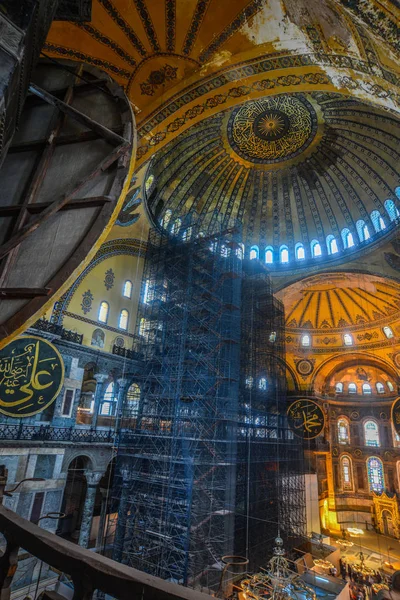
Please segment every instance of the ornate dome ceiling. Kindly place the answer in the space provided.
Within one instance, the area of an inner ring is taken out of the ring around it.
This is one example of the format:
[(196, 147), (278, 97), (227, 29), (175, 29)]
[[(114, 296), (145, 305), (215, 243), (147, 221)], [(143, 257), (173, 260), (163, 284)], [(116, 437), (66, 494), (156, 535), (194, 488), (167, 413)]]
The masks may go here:
[(362, 329), (390, 324), (398, 320), (400, 316), (400, 285), (387, 279), (360, 274), (342, 273), (327, 274), (314, 276), (292, 285), (277, 294), (284, 303), (286, 322), (286, 331), (294, 333), (298, 330), (309, 331), (319, 330), (319, 332), (345, 331), (353, 329)]
[[(399, 159), (399, 122), (390, 114), (339, 94), (315, 92), (311, 94), (295, 93), (278, 95), (247, 102), (198, 123), (168, 144), (154, 156), (148, 172), (153, 182), (148, 199), (148, 208), (155, 221), (166, 224), (177, 234), (182, 219), (189, 213), (198, 215), (206, 231), (217, 215), (225, 224), (238, 220), (243, 226), (243, 241), (248, 252), (253, 244), (259, 247), (260, 259), (264, 259), (265, 247), (271, 247), (274, 254), (272, 267), (289, 267), (297, 257), (296, 266), (307, 266), (311, 257), (320, 262), (325, 258), (336, 259), (345, 248), (347, 253), (354, 251), (358, 245), (371, 245), (371, 241), (387, 233), (396, 222), (400, 194)], [(283, 264), (279, 253), (282, 245), (288, 246), (290, 264)], [(297, 250), (300, 243), (304, 246), (304, 255)], [(315, 251), (316, 240), (321, 247)]]

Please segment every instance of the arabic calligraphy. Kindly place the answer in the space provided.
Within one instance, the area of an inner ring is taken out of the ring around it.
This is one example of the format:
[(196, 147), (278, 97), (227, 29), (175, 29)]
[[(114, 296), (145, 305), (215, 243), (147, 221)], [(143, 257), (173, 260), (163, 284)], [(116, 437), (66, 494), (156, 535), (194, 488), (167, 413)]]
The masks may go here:
[(325, 419), (324, 412), (316, 402), (308, 399), (300, 399), (292, 403), (289, 407), (287, 412), (288, 420), (288, 424), (295, 434), (305, 439), (312, 439), (318, 436), (322, 431), (325, 425)]
[(13, 417), (26, 417), (39, 413), (49, 406), (56, 398), (61, 388), (64, 377), (64, 366), (62, 358), (57, 349), (50, 343), (44, 339), (33, 336), (17, 338), (0, 351), (0, 413)]

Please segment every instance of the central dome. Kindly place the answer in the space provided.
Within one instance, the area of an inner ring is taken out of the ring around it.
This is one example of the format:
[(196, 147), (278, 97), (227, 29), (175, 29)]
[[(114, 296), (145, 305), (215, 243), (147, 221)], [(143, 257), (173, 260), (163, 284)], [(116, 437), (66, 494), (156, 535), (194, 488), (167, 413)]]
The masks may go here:
[(241, 157), (250, 162), (267, 164), (274, 163), (293, 158), (302, 152), (311, 143), (315, 136), (317, 128), (317, 115), (312, 105), (304, 97), (292, 95), (282, 95), (250, 102), (233, 110), (228, 122), (228, 140), (233, 150)]

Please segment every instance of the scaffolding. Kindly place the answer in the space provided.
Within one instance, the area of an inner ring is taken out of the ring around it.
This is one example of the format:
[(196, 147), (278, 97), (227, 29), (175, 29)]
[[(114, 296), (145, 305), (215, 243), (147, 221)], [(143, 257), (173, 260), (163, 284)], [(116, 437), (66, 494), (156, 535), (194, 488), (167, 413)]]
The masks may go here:
[[(137, 329), (143, 357), (143, 372), (138, 380), (141, 390), (139, 409), (132, 415), (126, 402), (119, 439), (114, 496), (120, 502), (114, 544), (114, 559), (165, 579), (188, 586), (216, 591), (224, 565), (222, 557), (236, 553), (249, 557), (251, 568), (256, 569), (265, 564), (278, 528), (288, 537), (303, 536), (304, 486), (301, 482), (300, 448), (286, 425), (283, 308), (273, 297), (269, 277), (265, 270), (244, 261), (239, 226), (223, 227), (215, 215), (213, 229), (205, 234), (192, 223), (182, 225), (178, 236), (152, 230), (149, 236)], [(295, 471), (298, 476), (296, 483), (292, 476)]]

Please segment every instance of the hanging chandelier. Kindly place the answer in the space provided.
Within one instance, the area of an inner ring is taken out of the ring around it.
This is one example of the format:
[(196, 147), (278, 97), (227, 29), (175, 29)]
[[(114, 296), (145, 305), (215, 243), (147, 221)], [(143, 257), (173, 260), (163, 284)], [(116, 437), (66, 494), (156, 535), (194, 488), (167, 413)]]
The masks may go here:
[(316, 600), (316, 596), (314, 590), (310, 587), (306, 585), (297, 572), (292, 571), (289, 566), (289, 562), (285, 557), (285, 551), (283, 548), (283, 540), (278, 536), (275, 540), (274, 555), (269, 561), (267, 569), (241, 581), (240, 585), (244, 593), (245, 599), (258, 600)]

